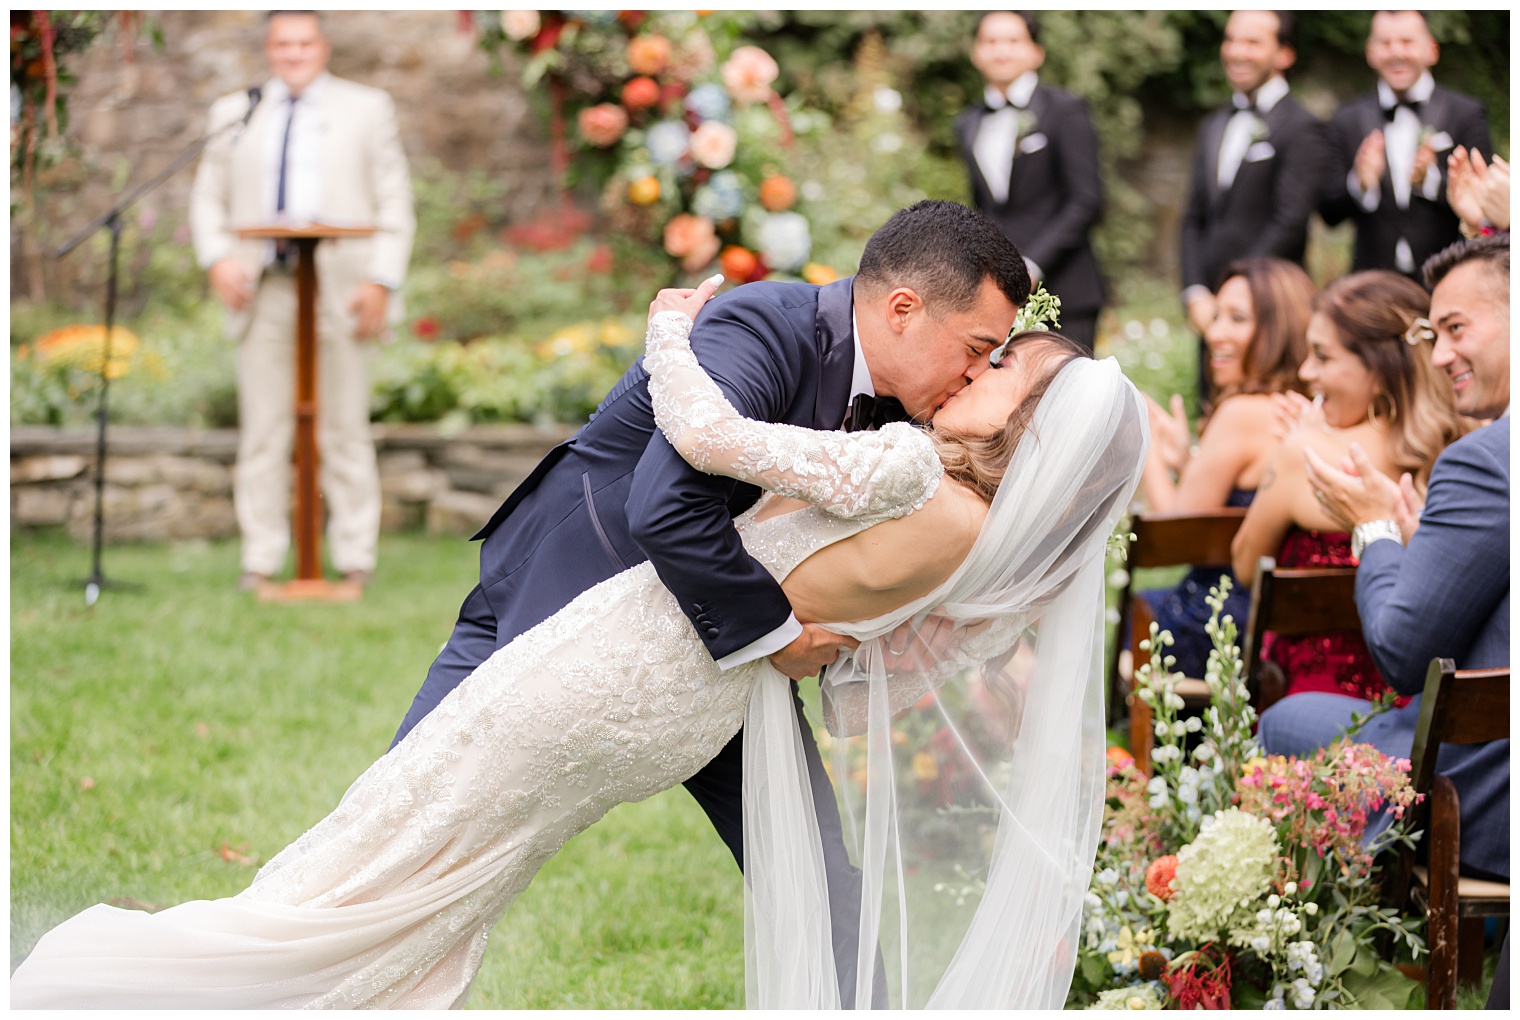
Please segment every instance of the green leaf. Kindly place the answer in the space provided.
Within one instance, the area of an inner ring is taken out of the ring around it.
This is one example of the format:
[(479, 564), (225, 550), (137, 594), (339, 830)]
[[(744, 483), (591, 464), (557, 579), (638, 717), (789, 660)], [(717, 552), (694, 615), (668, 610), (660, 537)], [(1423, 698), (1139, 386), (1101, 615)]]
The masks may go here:
[(1108, 966), (1102, 957), (1096, 954), (1087, 954), (1082, 956), (1081, 961), (1082, 975), (1090, 985), (1096, 988), (1101, 988), (1106, 981)]
[(1335, 937), (1330, 944), (1329, 962), (1325, 965), (1328, 976), (1335, 976), (1345, 970), (1351, 963), (1356, 954), (1357, 948), (1355, 941), (1347, 930), (1342, 929)]

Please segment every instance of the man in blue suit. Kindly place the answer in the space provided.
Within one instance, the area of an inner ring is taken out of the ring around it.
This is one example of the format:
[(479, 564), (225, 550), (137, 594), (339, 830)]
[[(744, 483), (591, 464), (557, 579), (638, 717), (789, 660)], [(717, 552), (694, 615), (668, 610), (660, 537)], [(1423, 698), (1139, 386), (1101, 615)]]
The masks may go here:
[[(464, 601), (456, 626), (401, 726), (397, 742), (494, 651), (565, 606), (578, 594), (645, 559), (651, 561), (719, 665), (726, 668), (766, 656), (794, 680), (814, 675), (850, 640), (797, 620), (779, 584), (745, 550), (731, 520), (759, 499), (759, 488), (696, 471), (683, 461), (655, 426), (642, 360), (630, 368), (575, 437), (553, 450), (481, 529), (480, 582)], [(698, 359), (742, 415), (818, 429), (871, 428), (894, 418), (926, 421), (940, 405), (988, 367), (989, 352), (1002, 343), (1031, 286), (1022, 255), (987, 217), (956, 203), (927, 201), (898, 212), (868, 240), (857, 276), (823, 286), (757, 282), (708, 301), (699, 314), (690, 340)], [(825, 850), (831, 913), (836, 919), (836, 970), (846, 1009), (853, 1006), (856, 950), (850, 935), (859, 911), (859, 879), (845, 851), (835, 799), (807, 725), (801, 726)], [(686, 784), (742, 867), (742, 733)], [(877, 975), (878, 994), (885, 1005), (883, 976)]]
[[(1507, 233), (1450, 246), (1427, 261), (1423, 273), (1433, 289), (1429, 322), (1416, 321), (1410, 330), (1434, 332), (1433, 364), (1449, 374), (1460, 413), (1493, 421), (1447, 447), (1433, 466), (1423, 508), (1407, 477), (1398, 483), (1376, 471), (1358, 447), (1351, 447), (1355, 474), (1338, 470), (1310, 451), (1307, 455), (1309, 479), (1328, 511), (1353, 533), (1353, 552), (1360, 558), (1355, 593), (1367, 644), (1386, 682), (1401, 694), (1415, 695), (1408, 706), (1373, 717), (1357, 735), (1393, 757), (1409, 757), (1430, 659), (1451, 657), (1461, 669), (1509, 666), (1509, 246)], [(1436, 766), (1455, 783), (1460, 799), (1462, 826), (1461, 862), (1464, 874), (1509, 881), (1509, 752), (1507, 739), (1479, 745), (1443, 745)], [(1309, 694), (1285, 699), (1262, 715), (1262, 744), (1272, 753), (1293, 753), (1326, 743), (1349, 721), (1350, 707), (1367, 705), (1354, 699)]]

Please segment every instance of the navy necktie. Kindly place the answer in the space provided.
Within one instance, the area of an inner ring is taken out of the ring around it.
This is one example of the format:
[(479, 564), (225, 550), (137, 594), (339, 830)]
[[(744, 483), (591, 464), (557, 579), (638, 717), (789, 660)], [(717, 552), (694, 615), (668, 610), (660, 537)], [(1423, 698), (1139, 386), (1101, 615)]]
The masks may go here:
[[(276, 206), (277, 220), (286, 208), (287, 185), (290, 139), (298, 96), (292, 94), (289, 98), (290, 106), (285, 125), (282, 143), (277, 187)], [(292, 253), (289, 243), (283, 239), (276, 241), (276, 260), (283, 266), (289, 263)]]

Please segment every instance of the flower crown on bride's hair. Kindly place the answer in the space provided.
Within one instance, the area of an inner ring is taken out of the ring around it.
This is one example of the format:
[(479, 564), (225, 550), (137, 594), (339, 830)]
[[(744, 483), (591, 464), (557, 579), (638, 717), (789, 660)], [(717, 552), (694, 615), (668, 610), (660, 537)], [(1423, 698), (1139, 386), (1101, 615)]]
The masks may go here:
[(993, 351), (989, 362), (996, 367), (1006, 356), (1011, 342), (1018, 334), (1031, 330), (1045, 330), (1059, 327), (1060, 298), (1045, 289), (1042, 283), (1038, 283), (1017, 315), (1002, 345)]

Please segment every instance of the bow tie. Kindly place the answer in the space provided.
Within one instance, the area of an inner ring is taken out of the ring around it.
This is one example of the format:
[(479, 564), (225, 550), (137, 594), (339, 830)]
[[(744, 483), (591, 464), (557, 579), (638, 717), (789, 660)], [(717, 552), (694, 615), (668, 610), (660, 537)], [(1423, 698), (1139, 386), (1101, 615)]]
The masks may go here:
[(1006, 100), (1004, 102), (996, 104), (987, 100), (984, 95), (982, 106), (985, 112), (990, 113), (995, 113), (1001, 110), (1011, 108), (1018, 110), (1027, 109), (1027, 103), (1021, 104)]
[(843, 425), (843, 431), (850, 432), (864, 431), (877, 429), (888, 423), (911, 420), (900, 402), (892, 398), (858, 394), (852, 401)]
[(1400, 108), (1406, 108), (1419, 117), (1420, 113), (1421, 101), (1406, 100), (1396, 100), (1393, 106), (1381, 108), (1385, 121), (1391, 122), (1395, 119)]
[(1249, 113), (1262, 118), (1263, 114), (1257, 106), (1254, 100), (1246, 99), (1242, 96), (1236, 95), (1233, 100), (1234, 111), (1237, 113)]

